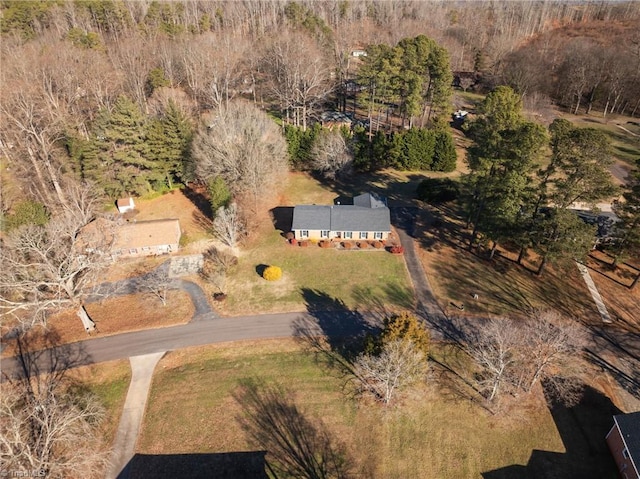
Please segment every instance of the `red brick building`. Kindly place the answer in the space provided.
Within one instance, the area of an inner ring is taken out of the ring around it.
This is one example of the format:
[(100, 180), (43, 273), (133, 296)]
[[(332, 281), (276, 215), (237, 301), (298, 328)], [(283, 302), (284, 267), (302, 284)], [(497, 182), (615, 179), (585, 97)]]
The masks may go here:
[(605, 438), (623, 479), (640, 479), (640, 411), (632, 413), (613, 416), (614, 421), (614, 425)]

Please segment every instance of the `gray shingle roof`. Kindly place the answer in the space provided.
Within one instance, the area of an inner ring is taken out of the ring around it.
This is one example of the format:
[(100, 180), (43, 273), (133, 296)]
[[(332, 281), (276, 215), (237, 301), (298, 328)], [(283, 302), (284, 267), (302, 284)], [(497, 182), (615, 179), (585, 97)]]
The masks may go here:
[(331, 208), (331, 231), (371, 231), (386, 232), (390, 231), (390, 214), (388, 208), (370, 208), (352, 205), (336, 205)]
[(292, 230), (331, 230), (331, 206), (317, 205), (299, 205), (294, 208), (292, 226)]
[(613, 416), (626, 445), (629, 455), (635, 466), (636, 470), (640, 470), (640, 411), (632, 413)]
[(367, 207), (352, 205), (321, 206), (315, 205), (299, 205), (294, 208), (292, 230), (318, 230), (341, 231), (365, 231), (390, 232), (390, 213), (388, 207)]
[(374, 193), (366, 193), (357, 196), (353, 198), (353, 205), (360, 206), (370, 208), (382, 208), (387, 206), (386, 201), (384, 198)]

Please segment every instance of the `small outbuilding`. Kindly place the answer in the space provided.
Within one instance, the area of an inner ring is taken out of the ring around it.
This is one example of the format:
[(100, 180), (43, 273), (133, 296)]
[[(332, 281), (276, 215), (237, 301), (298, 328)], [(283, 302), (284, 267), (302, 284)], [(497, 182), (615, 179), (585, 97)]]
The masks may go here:
[(119, 213), (122, 214), (126, 213), (135, 209), (135, 205), (134, 201), (132, 197), (127, 197), (129, 198), (124, 198), (116, 200), (116, 205)]

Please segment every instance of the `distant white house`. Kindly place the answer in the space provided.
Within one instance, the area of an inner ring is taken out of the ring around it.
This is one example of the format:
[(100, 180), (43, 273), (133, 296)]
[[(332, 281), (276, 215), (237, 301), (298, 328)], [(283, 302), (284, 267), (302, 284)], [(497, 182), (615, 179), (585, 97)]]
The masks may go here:
[(123, 214), (127, 212), (132, 211), (135, 209), (135, 205), (134, 201), (132, 197), (127, 197), (129, 198), (124, 198), (116, 200), (116, 205), (118, 210), (120, 214)]
[(351, 56), (356, 57), (365, 57), (367, 56), (367, 52), (364, 50), (354, 50), (351, 52)]

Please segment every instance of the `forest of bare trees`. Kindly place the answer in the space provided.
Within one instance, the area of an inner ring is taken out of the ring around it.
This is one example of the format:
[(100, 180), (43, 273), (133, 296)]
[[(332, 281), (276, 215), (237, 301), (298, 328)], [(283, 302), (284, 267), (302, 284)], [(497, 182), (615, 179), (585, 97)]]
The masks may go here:
[[(355, 78), (357, 62), (350, 53), (373, 44), (395, 45), (404, 38), (425, 34), (447, 51), (452, 71), (475, 71), (489, 89), (498, 83), (508, 83), (525, 98), (548, 98), (573, 111), (597, 109), (604, 113), (640, 113), (640, 41), (638, 25), (640, 6), (634, 2), (450, 2), (372, 1), (326, 2), (263, 0), (236, 2), (173, 2), (107, 0), (90, 2), (7, 2), (2, 6), (2, 89), (0, 109), (4, 126), (0, 140), (1, 152), (11, 165), (6, 177), (19, 180), (22, 193), (46, 204), (65, 204), (67, 186), (82, 177), (83, 144), (103, 135), (95, 127), (115, 108), (121, 96), (133, 101), (143, 116), (158, 117), (166, 114), (168, 101), (192, 124), (200, 113), (223, 106), (239, 96), (280, 114), (289, 123), (306, 126), (322, 108), (338, 105), (336, 95), (346, 78)], [(2, 210), (7, 211), (16, 199), (7, 191), (2, 198)], [(136, 172), (150, 167), (141, 160), (130, 166)], [(163, 179), (149, 178), (140, 188)], [(169, 181), (180, 179), (180, 172), (174, 171)]]

